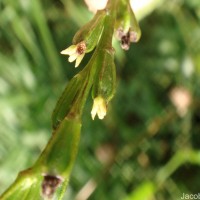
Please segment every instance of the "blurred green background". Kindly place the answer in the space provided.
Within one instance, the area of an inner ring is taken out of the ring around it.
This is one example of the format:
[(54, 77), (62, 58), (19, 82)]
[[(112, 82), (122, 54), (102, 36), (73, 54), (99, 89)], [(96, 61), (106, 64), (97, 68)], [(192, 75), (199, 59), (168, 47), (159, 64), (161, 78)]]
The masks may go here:
[[(90, 114), (92, 103), (91, 98), (89, 99), (84, 112), (81, 142), (79, 152), (65, 199), (85, 200), (83, 199), (100, 200), (157, 200), (180, 199), (183, 193), (194, 194), (200, 192), (200, 89), (200, 0), (177, 0), (165, 1), (153, 0), (148, 9), (144, 7), (138, 15), (142, 32), (142, 37), (138, 44), (133, 44), (128, 52), (122, 51), (115, 40), (117, 74), (118, 78), (116, 95), (110, 104), (106, 118), (102, 121), (96, 119), (92, 121)], [(87, 55), (79, 69), (74, 69), (74, 64), (67, 63), (67, 57), (60, 55), (60, 51), (70, 45), (73, 36), (80, 26), (92, 18), (92, 14), (87, 9), (83, 1), (79, 0), (33, 0), (0, 0), (0, 194), (13, 182), (18, 172), (32, 165), (46, 144), (51, 134), (51, 114), (58, 98), (70, 78), (85, 66), (91, 55)]]

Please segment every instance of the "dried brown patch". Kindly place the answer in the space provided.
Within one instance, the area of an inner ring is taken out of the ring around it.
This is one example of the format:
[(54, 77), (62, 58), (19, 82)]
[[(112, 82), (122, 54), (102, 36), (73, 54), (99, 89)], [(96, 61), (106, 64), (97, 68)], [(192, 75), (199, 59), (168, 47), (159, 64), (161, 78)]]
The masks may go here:
[(51, 198), (55, 193), (57, 188), (59, 187), (62, 182), (62, 179), (56, 176), (52, 175), (45, 175), (42, 183), (42, 195), (47, 198)]

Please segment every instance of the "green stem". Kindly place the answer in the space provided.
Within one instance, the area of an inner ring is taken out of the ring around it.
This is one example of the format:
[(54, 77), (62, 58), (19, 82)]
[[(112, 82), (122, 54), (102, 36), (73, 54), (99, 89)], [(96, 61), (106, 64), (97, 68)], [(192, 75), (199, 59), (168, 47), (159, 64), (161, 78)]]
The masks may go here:
[(106, 8), (107, 12), (107, 16), (104, 23), (104, 28), (101, 39), (97, 48), (97, 50), (102, 49), (112, 49), (112, 40), (114, 29), (116, 17), (116, 9), (119, 1), (117, 0), (109, 0), (107, 5)]

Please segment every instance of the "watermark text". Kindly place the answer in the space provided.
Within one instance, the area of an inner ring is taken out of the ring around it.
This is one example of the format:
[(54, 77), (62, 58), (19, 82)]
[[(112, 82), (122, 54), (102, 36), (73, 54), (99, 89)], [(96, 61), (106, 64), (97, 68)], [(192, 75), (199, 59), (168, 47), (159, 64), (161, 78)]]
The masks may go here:
[(199, 199), (200, 200), (200, 193), (192, 194), (183, 193), (181, 197), (181, 200), (194, 200), (192, 199), (197, 200)]

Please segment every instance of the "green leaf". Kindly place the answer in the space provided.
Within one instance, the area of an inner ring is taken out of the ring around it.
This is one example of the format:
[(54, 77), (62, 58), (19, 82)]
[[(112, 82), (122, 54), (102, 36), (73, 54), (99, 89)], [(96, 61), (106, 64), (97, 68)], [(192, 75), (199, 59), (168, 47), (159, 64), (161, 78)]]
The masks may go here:
[(134, 190), (133, 191), (130, 195), (129, 195), (123, 200), (151, 200), (153, 196), (155, 189), (154, 184), (151, 182), (145, 182), (140, 185)]

